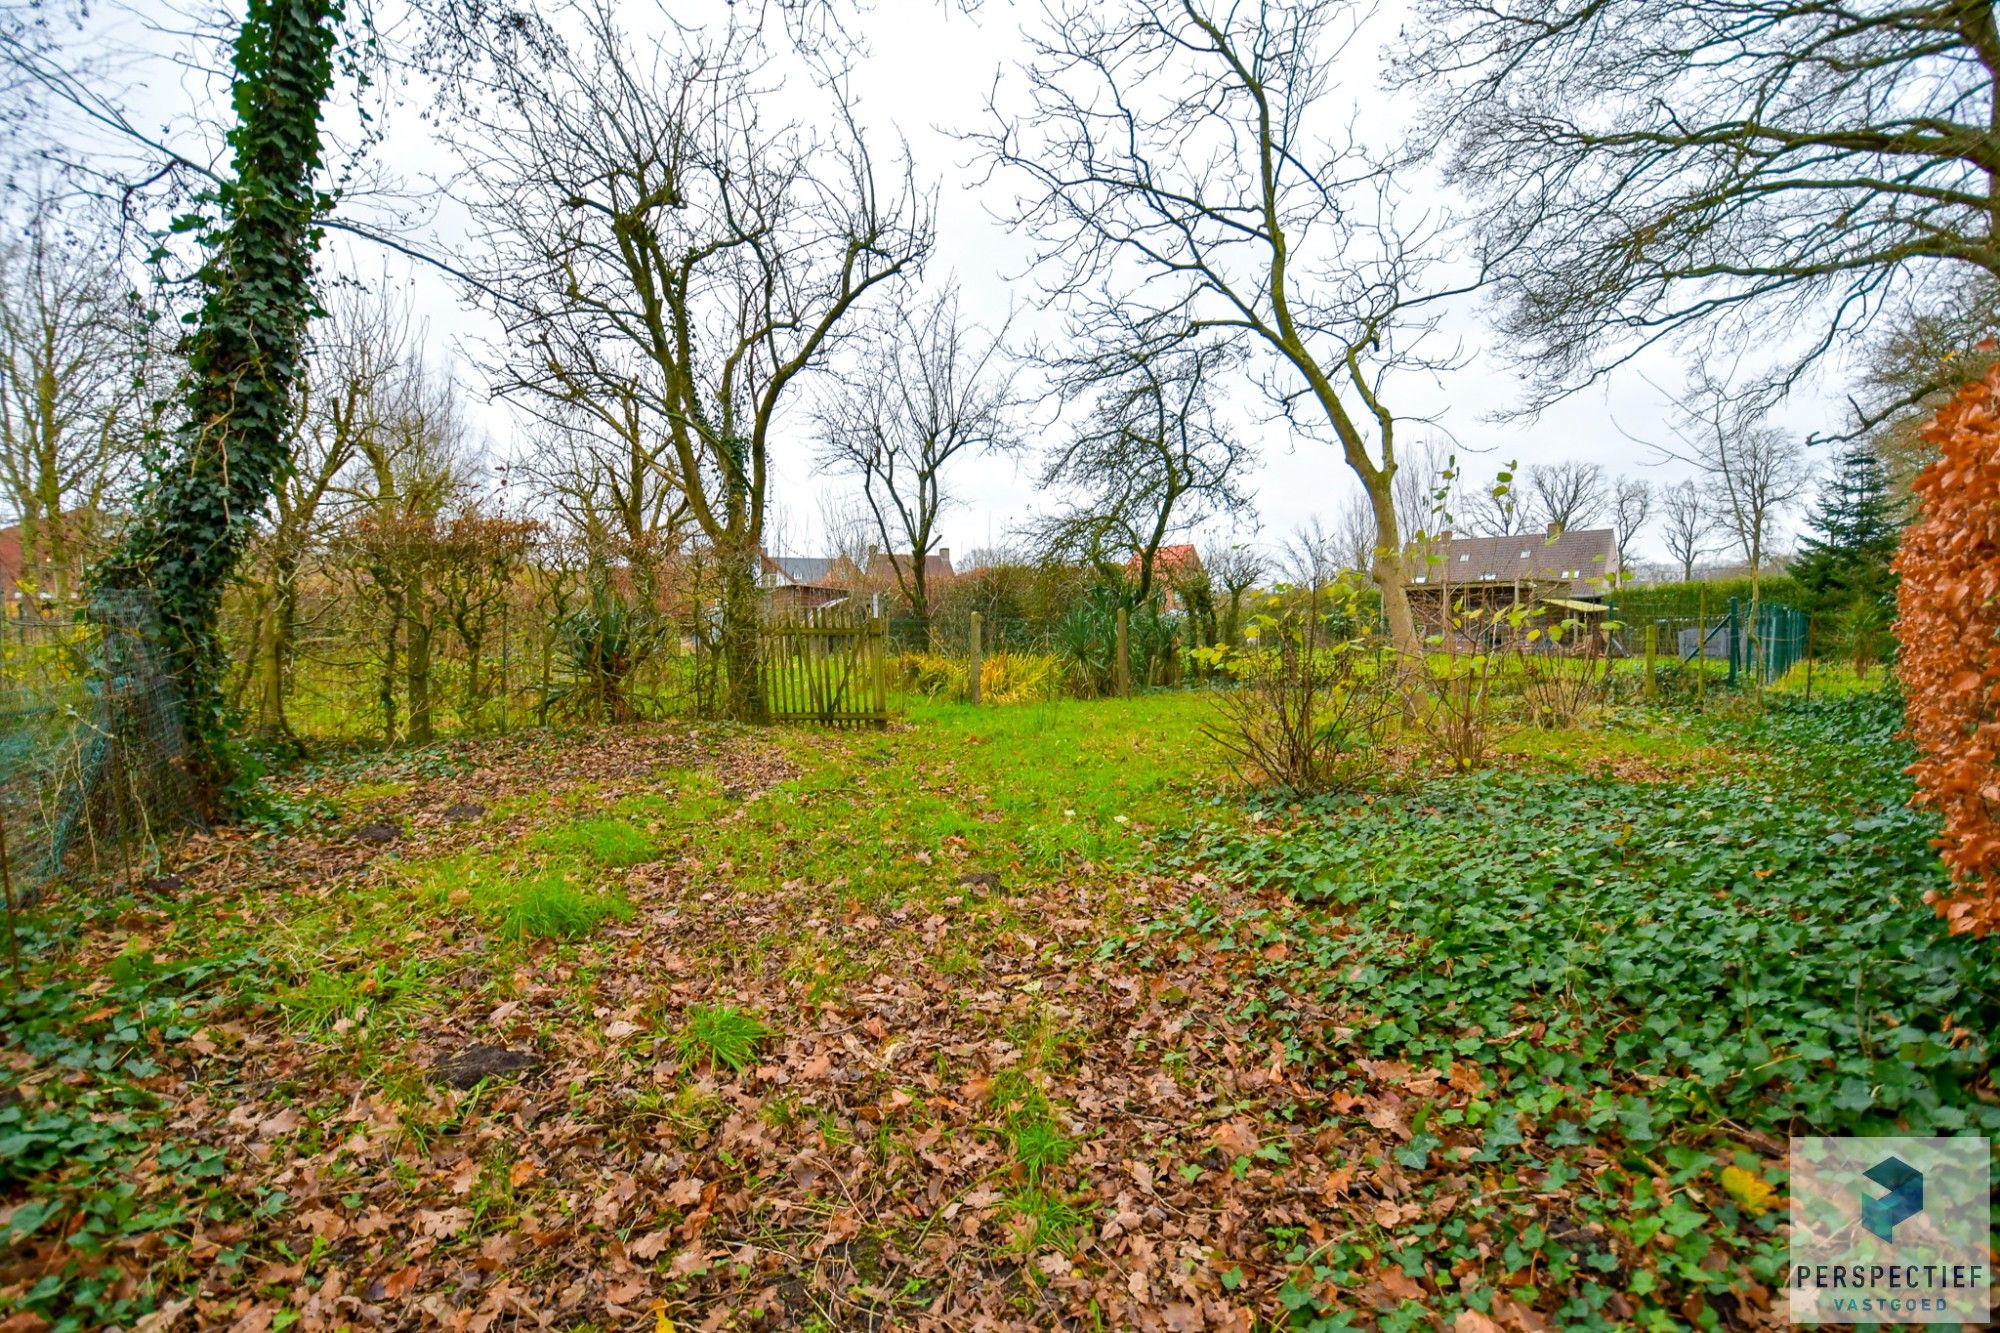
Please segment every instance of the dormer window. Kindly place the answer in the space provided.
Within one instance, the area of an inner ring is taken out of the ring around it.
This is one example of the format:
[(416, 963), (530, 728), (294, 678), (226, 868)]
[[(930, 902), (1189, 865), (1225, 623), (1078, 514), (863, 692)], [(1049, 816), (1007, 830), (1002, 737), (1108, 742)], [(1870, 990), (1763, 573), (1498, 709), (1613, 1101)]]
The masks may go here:
[(1524, 559), (1529, 559), (1531, 555), (1530, 550), (1522, 550), (1519, 554), (1519, 558)]
[(1469, 553), (1461, 553), (1458, 560), (1462, 563), (1469, 561)]
[(1481, 581), (1497, 581), (1497, 574), (1492, 572), (1486, 572), (1481, 575)]
[(1412, 580), (1413, 584), (1423, 584), (1427, 583), (1427, 575), (1418, 574), (1414, 576)]
[(1563, 571), (1561, 577), (1572, 580), (1580, 577), (1580, 569), (1571, 569)]

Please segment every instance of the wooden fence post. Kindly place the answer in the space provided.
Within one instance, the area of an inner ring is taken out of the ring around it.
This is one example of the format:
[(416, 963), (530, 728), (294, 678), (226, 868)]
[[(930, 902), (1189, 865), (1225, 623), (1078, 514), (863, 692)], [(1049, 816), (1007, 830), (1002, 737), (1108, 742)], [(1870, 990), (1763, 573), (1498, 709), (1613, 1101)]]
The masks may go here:
[(888, 719), (886, 658), (887, 654), (887, 632), (886, 619), (879, 614), (871, 618), (872, 662), (873, 710), (876, 715), (875, 726), (886, 727)]
[(1116, 613), (1116, 629), (1114, 671), (1115, 693), (1121, 697), (1129, 695), (1131, 689), (1129, 647), (1129, 610), (1121, 606)]
[(1656, 689), (1656, 663), (1658, 628), (1657, 622), (1651, 622), (1646, 625), (1645, 638), (1645, 665), (1644, 694), (1649, 697), (1654, 696)]
[(967, 698), (970, 703), (976, 705), (981, 702), (981, 680), (983, 659), (982, 648), (982, 615), (976, 611), (971, 613), (969, 620), (969, 651), (967, 681)]
[(1809, 702), (1812, 695), (1814, 665), (1813, 658), (1813, 619), (1810, 614), (1806, 614), (1805, 625), (1805, 641), (1804, 650), (1806, 662), (1805, 697)]

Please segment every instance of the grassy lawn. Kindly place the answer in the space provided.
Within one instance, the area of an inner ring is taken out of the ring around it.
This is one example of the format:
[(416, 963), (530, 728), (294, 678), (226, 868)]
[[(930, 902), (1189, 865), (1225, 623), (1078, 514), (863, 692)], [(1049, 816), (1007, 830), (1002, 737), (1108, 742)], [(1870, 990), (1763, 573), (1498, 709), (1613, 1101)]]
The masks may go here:
[(1278, 803), (1239, 791), (1199, 732), (1209, 706), (1197, 692), (986, 708), (920, 702), (889, 732), (771, 732), (665, 725), (572, 735), (531, 732), (301, 770), (277, 782), (264, 826), (195, 843), (162, 875), (67, 889), (26, 920), (23, 983), (4, 992), (6, 1094), (0, 1100), (0, 1327), (415, 1327), (944, 1328), (1749, 1327), (1782, 1320), (1784, 1137), (1795, 1130), (1947, 1132), (2000, 1126), (1990, 1067), (2000, 988), (1997, 951), (1943, 935), (1919, 900), (1938, 880), (1924, 819), (1905, 810), (1893, 709), (1871, 694), (1720, 717), (1629, 707), (1593, 731), (1519, 734), (1492, 772), (1459, 779), (1390, 776), (1365, 796)]

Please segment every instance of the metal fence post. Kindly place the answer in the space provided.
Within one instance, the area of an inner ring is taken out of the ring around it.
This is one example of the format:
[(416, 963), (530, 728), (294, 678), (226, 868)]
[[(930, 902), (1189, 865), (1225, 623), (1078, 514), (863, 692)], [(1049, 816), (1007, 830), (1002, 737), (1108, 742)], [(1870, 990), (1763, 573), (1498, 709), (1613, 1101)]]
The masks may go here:
[(1656, 661), (1658, 630), (1658, 622), (1648, 622), (1645, 631), (1645, 659), (1644, 694), (1648, 697), (1654, 696), (1656, 689)]
[(969, 661), (967, 677), (967, 697), (969, 702), (976, 705), (981, 702), (981, 680), (983, 660), (982, 647), (982, 615), (975, 610), (969, 616)]
[(1728, 668), (1727, 683), (1732, 689), (1737, 685), (1739, 644), (1739, 603), (1737, 598), (1732, 595), (1729, 599), (1728, 622)]
[(1708, 653), (1709, 629), (1706, 622), (1707, 600), (1707, 588), (1704, 582), (1698, 589), (1698, 615), (1697, 650), (1695, 655), (1696, 675), (1696, 690), (1698, 707), (1705, 707), (1706, 662)]

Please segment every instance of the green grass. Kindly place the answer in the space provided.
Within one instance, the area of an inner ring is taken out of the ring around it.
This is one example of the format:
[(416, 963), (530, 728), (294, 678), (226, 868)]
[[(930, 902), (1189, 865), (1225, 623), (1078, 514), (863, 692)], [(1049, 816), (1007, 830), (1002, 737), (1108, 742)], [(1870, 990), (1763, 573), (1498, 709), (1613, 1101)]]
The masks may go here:
[(773, 1035), (772, 1031), (757, 1017), (730, 1005), (697, 1004), (689, 1006), (685, 1022), (674, 1038), (675, 1046), (685, 1064), (727, 1068), (734, 1073), (741, 1073), (753, 1063), (760, 1045)]
[(1018, 1120), (1009, 1130), (1013, 1154), (1031, 1181), (1039, 1181), (1047, 1171), (1066, 1162), (1074, 1153), (1076, 1144), (1050, 1120), (1038, 1116)]
[(500, 933), (509, 939), (571, 940), (589, 934), (607, 919), (626, 920), (632, 915), (632, 906), (619, 889), (580, 885), (578, 870), (559, 862), (523, 880), (510, 882), (485, 897), (486, 907), (496, 915)]
[(1012, 1252), (1024, 1255), (1048, 1249), (1068, 1252), (1075, 1247), (1089, 1218), (1087, 1210), (1062, 1193), (1037, 1185), (1029, 1185), (1009, 1193), (1002, 1202), (1001, 1214), (1011, 1238), (1007, 1248)]
[(531, 846), (558, 854), (582, 857), (603, 866), (623, 868), (657, 859), (658, 849), (645, 833), (622, 818), (584, 818), (550, 829), (533, 838)]
[(436, 1001), (426, 967), (417, 961), (407, 960), (397, 963), (379, 962), (367, 967), (343, 968), (336, 964), (323, 964), (301, 983), (279, 993), (278, 1002), (295, 1028), (306, 1034), (318, 1036), (338, 1031), (342, 1026), (391, 1021), (423, 1012)]

